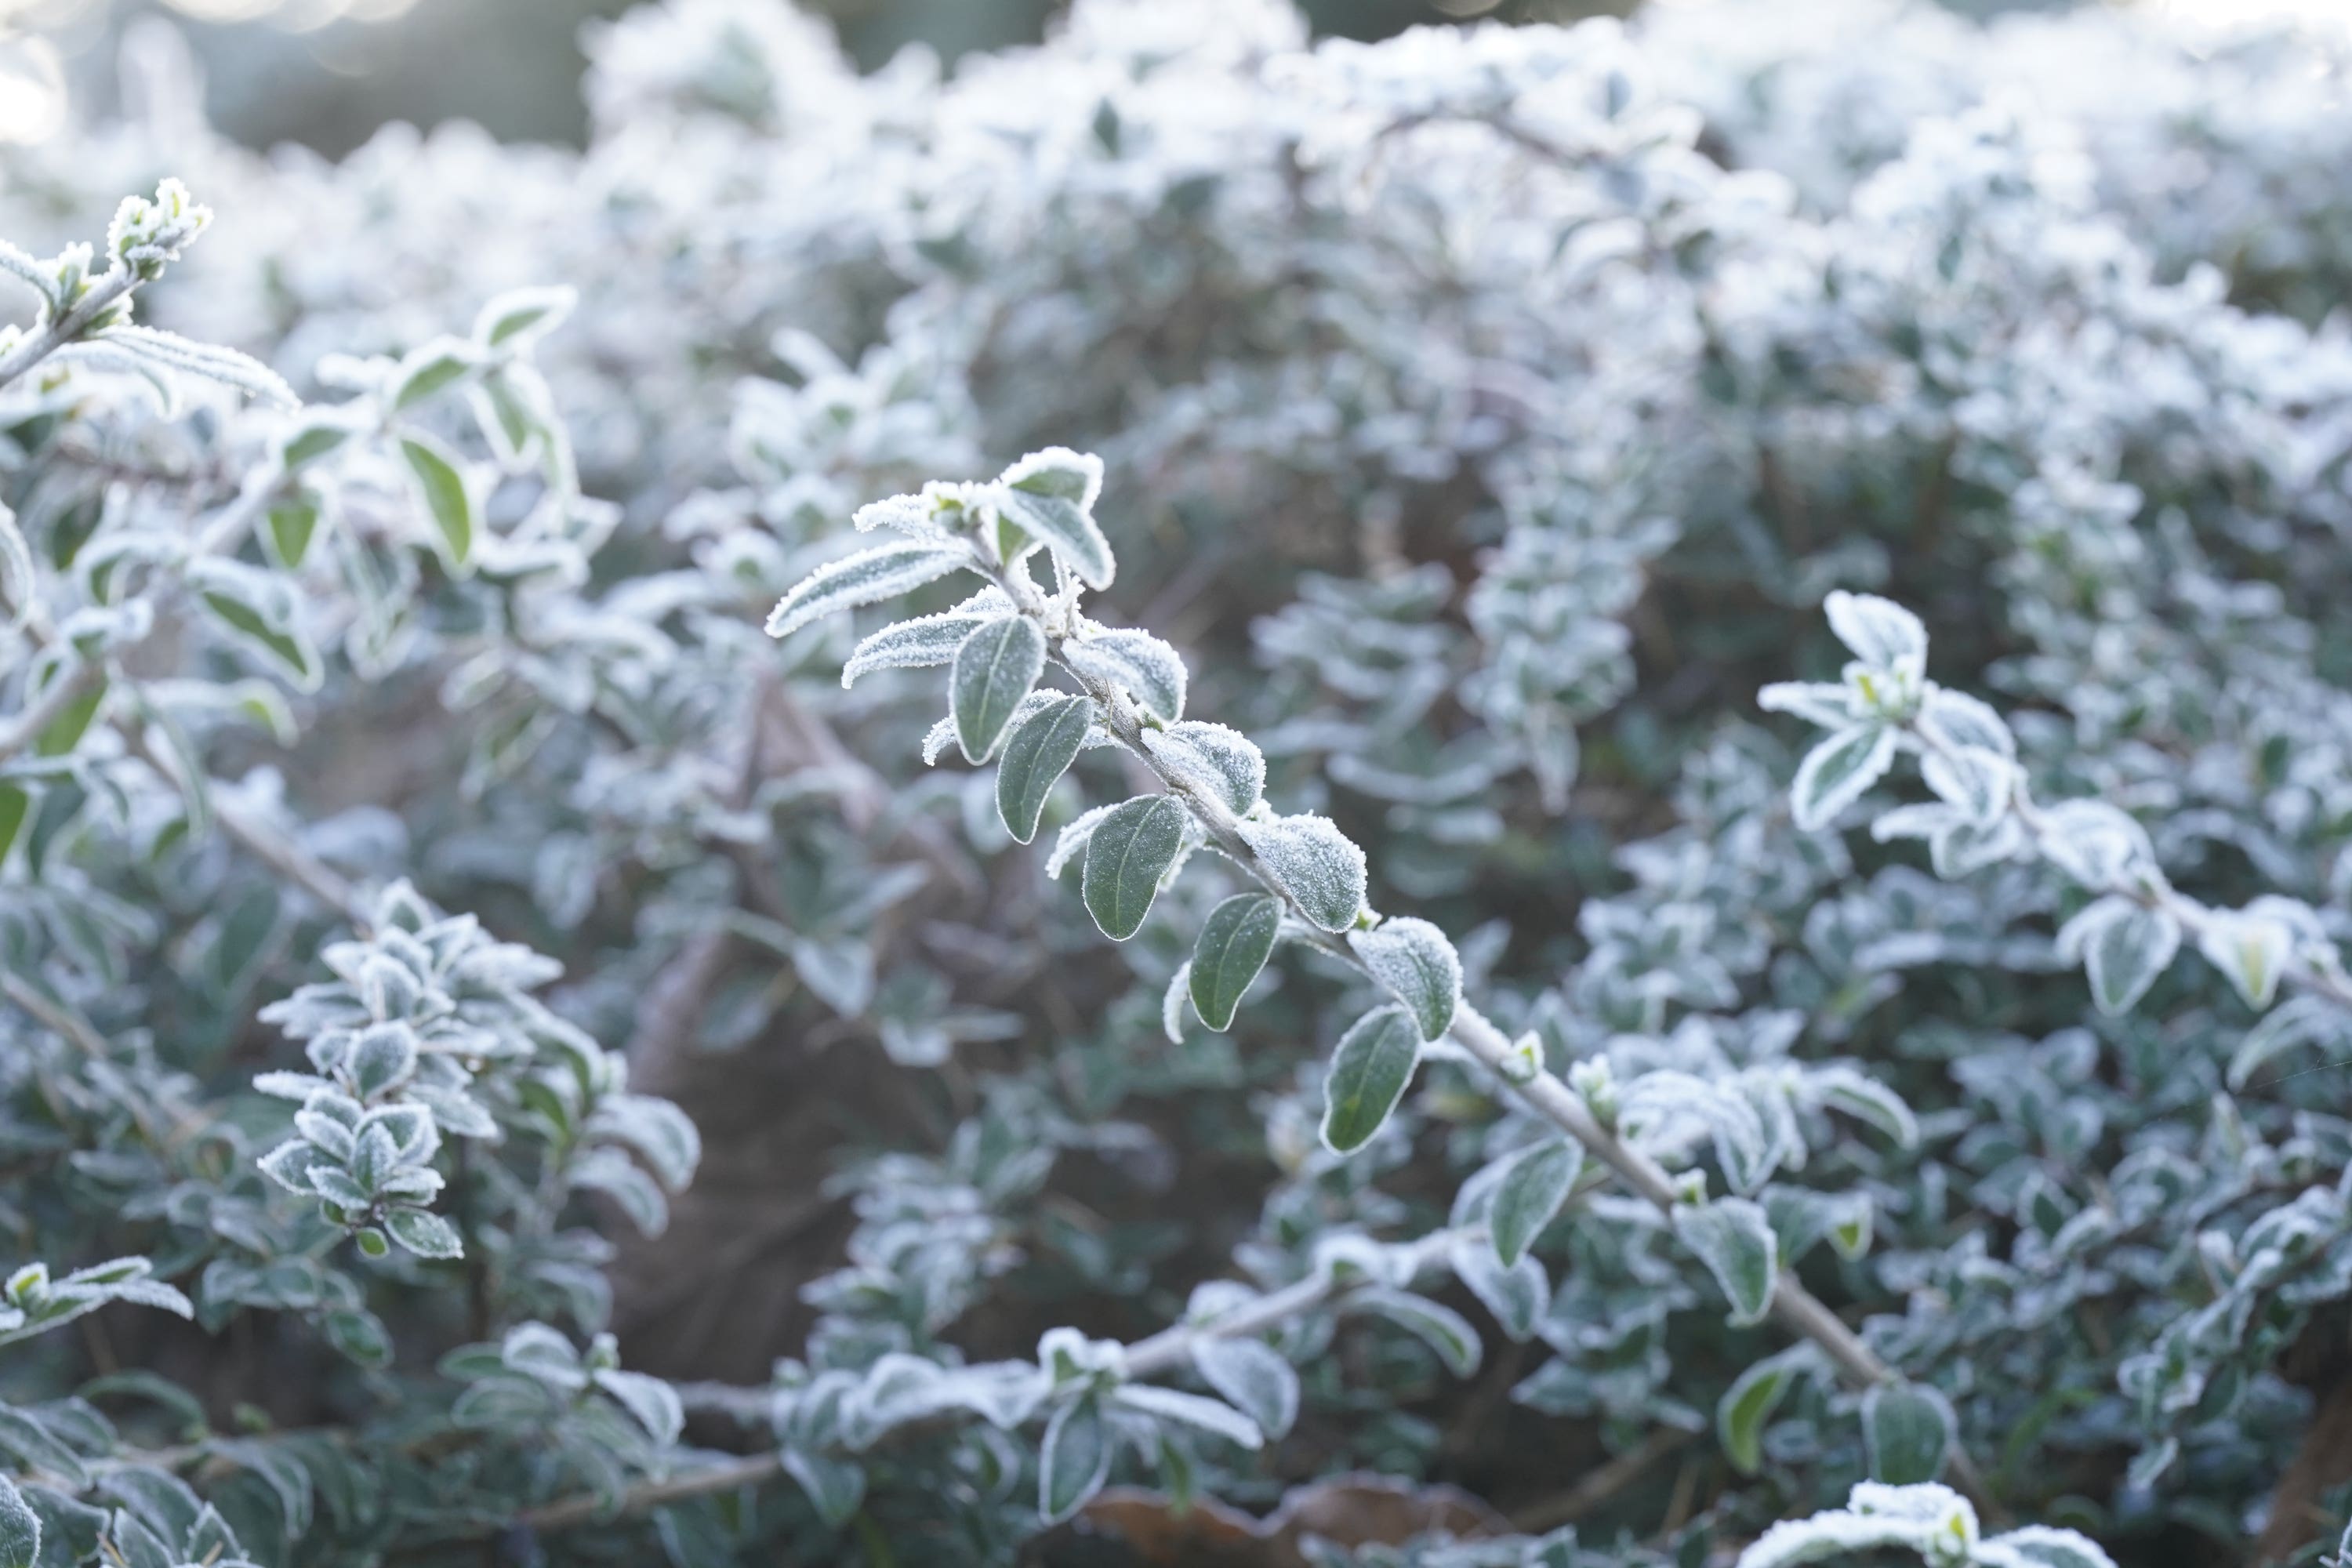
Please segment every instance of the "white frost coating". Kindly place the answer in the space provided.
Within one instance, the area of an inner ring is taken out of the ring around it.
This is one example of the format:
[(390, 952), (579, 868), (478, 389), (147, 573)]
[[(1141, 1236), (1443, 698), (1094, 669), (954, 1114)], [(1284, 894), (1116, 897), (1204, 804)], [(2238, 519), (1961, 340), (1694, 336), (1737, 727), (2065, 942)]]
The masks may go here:
[(1927, 644), (1925, 627), (1916, 616), (1900, 605), (1875, 595), (1834, 591), (1826, 596), (1823, 606), (1832, 630), (1864, 663), (1878, 670), (1907, 670), (1915, 676), (1924, 670)]
[(2200, 952), (2229, 979), (2249, 1005), (2258, 1010), (2270, 1006), (2293, 949), (2293, 932), (2285, 922), (2251, 907), (2246, 910), (2216, 911), (2200, 936)]
[(1076, 858), (1081, 856), (1099, 822), (1122, 802), (1090, 808), (1061, 829), (1045, 867), (1045, 873), (1049, 879), (1057, 879), (1066, 867)]
[(1265, 775), (1264, 754), (1244, 735), (1219, 723), (1183, 721), (1164, 731), (1147, 730), (1142, 733), (1145, 745), (1172, 777), (1223, 804), (1235, 816), (1245, 815), (1262, 796)]
[(1100, 496), (1105, 468), (1099, 455), (1079, 452), (1062, 447), (1054, 447), (1026, 455), (1002, 473), (999, 482), (1010, 488), (1025, 489), (1049, 475), (1055, 480), (1067, 479), (1076, 487), (1076, 494), (1069, 494), (1058, 484), (1047, 492), (1070, 500), (1082, 510), (1090, 512)]
[(1303, 814), (1263, 822), (1244, 820), (1236, 825), (1240, 835), (1305, 914), (1315, 924), (1328, 931), (1342, 931), (1354, 925), (1369, 888), (1365, 855), (1328, 817)]
[(1897, 744), (1893, 728), (1881, 724), (1860, 724), (1836, 731), (1814, 746), (1801, 763), (1791, 788), (1792, 815), (1799, 828), (1812, 831), (1827, 826), (1890, 768)]
[(1066, 640), (1059, 649), (1063, 661), (1080, 675), (1116, 686), (1162, 721), (1171, 723), (1181, 718), (1186, 695), (1187, 671), (1181, 657), (1165, 642), (1142, 631), (1122, 629), (1097, 632), (1083, 639)]
[(1192, 962), (1187, 960), (1178, 967), (1163, 994), (1161, 1005), (1161, 1020), (1164, 1037), (1172, 1044), (1181, 1044), (1183, 1016), (1190, 1005), (1190, 986)]
[(848, 689), (858, 676), (881, 668), (924, 668), (949, 664), (966, 636), (986, 623), (988, 617), (948, 612), (897, 623), (862, 639), (845, 664), (841, 684)]
[(827, 563), (800, 582), (781, 599), (764, 625), (768, 636), (782, 638), (829, 614), (894, 597), (970, 563), (969, 549), (961, 544), (913, 541), (878, 546)]
[(1741, 1553), (1736, 1568), (1793, 1568), (1801, 1564), (1842, 1560), (1855, 1552), (1887, 1548), (1914, 1551), (1929, 1568), (2114, 1568), (2113, 1561), (2098, 1544), (2072, 1531), (2033, 1525), (1983, 1540), (1975, 1510), (1964, 1497), (1939, 1483), (1924, 1483), (1897, 1487), (1863, 1481), (1853, 1488), (1846, 1508), (1776, 1524)]
[(2116, 894), (2095, 900), (2058, 931), (2054, 944), (2059, 958), (2084, 963), (2095, 1003), (2103, 1012), (2116, 1015), (2129, 1009), (2169, 966), (2179, 947), (2182, 933), (2179, 922), (2168, 915)]
[(2016, 755), (2016, 739), (2007, 723), (1988, 703), (1968, 693), (1941, 687), (1930, 687), (1924, 696), (1917, 719), (1920, 729), (1930, 737), (1952, 747), (1976, 747), (2011, 759)]
[(1375, 978), (1404, 1003), (1415, 1020), (1424, 1042), (1437, 1041), (1449, 1028), (1461, 998), (1462, 971), (1456, 950), (1442, 931), (1430, 922), (1412, 916), (1388, 919), (1373, 931), (1350, 932), (1349, 942)]
[(901, 494), (860, 506), (852, 519), (857, 531), (869, 531), (878, 528), (887, 528), (919, 538), (947, 538), (947, 532), (936, 520), (937, 507), (932, 497), (918, 494)]

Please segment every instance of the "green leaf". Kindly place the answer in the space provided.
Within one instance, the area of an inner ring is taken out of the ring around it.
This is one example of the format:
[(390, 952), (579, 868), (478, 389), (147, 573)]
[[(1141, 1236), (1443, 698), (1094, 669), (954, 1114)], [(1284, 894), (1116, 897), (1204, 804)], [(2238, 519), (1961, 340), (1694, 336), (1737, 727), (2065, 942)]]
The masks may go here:
[(1349, 943), (1372, 976), (1403, 1002), (1419, 1026), (1423, 1041), (1434, 1041), (1445, 1035), (1459, 1005), (1462, 984), (1461, 964), (1453, 944), (1436, 926), (1421, 919), (1403, 917), (1385, 921), (1375, 931), (1349, 932)]
[(410, 1251), (428, 1258), (444, 1259), (461, 1258), (464, 1254), (463, 1243), (457, 1229), (441, 1216), (421, 1209), (403, 1208), (390, 1210), (383, 1225), (393, 1239)]
[(263, 538), (272, 563), (285, 570), (299, 568), (306, 557), (321, 513), (317, 497), (302, 489), (273, 504), (268, 510)]
[(1490, 1234), (1496, 1257), (1507, 1267), (1517, 1262), (1535, 1238), (1554, 1217), (1572, 1190), (1583, 1166), (1583, 1149), (1572, 1140), (1562, 1139), (1526, 1151), (1515, 1158), (1497, 1183), (1489, 1214)]
[(79, 1456), (33, 1415), (11, 1406), (0, 1405), (0, 1447), (16, 1455), (27, 1468), (45, 1470), (80, 1488), (89, 1484), (89, 1472)]
[(1412, 1293), (1382, 1287), (1360, 1291), (1350, 1300), (1351, 1308), (1373, 1312), (1402, 1326), (1431, 1347), (1456, 1377), (1467, 1377), (1475, 1373), (1482, 1357), (1482, 1345), (1475, 1330), (1462, 1315), (1436, 1301)]
[(522, 288), (501, 293), (486, 303), (475, 321), (473, 332), (476, 342), (486, 347), (520, 346), (538, 338), (562, 322), (576, 303), (576, 291), (568, 286)]
[(1811, 832), (1826, 826), (1888, 770), (1895, 752), (1895, 733), (1893, 727), (1871, 721), (1835, 731), (1811, 750), (1799, 767), (1792, 787), (1792, 817), (1799, 829)]
[(474, 344), (453, 338), (441, 338), (424, 345), (404, 357), (394, 379), (391, 401), (394, 410), (405, 410), (425, 401), (469, 374), (480, 362), (480, 353)]
[(0, 782), (0, 860), (4, 862), (26, 819), (29, 807), (30, 795), (25, 788), (13, 783)]
[(1209, 1433), (1246, 1449), (1262, 1447), (1265, 1435), (1255, 1422), (1244, 1413), (1223, 1401), (1149, 1384), (1128, 1384), (1116, 1388), (1109, 1396), (1112, 1402), (1125, 1409), (1141, 1413), (1156, 1420), (1174, 1422)]
[(37, 1561), (43, 1568), (70, 1568), (96, 1558), (110, 1517), (107, 1510), (89, 1505), (65, 1494), (42, 1486), (26, 1484), (22, 1489), (25, 1500), (38, 1518), (42, 1542)]
[(1047, 1523), (1056, 1523), (1072, 1516), (1099, 1489), (1108, 1477), (1113, 1451), (1113, 1435), (1097, 1397), (1090, 1394), (1061, 1406), (1055, 1413), (1045, 1431), (1040, 1456), (1040, 1510)]
[(971, 563), (971, 552), (962, 543), (908, 539), (887, 543), (827, 563), (796, 584), (781, 598), (764, 624), (767, 636), (781, 638), (832, 613), (893, 598)]
[(1932, 1481), (1940, 1474), (1957, 1425), (1952, 1407), (1941, 1391), (1923, 1385), (1902, 1383), (1874, 1385), (1864, 1392), (1862, 1409), (1866, 1458), (1872, 1479), (1889, 1485), (1907, 1485)]
[(958, 647), (950, 676), (951, 704), (961, 749), (968, 762), (978, 763), (989, 756), (1023, 698), (1028, 695), (1044, 669), (1045, 637), (1039, 625), (1028, 616), (1015, 614), (999, 617), (972, 631)]
[(950, 664), (965, 638), (990, 618), (984, 616), (950, 612), (897, 622), (860, 640), (843, 668), (842, 685), (848, 689), (860, 676), (877, 669), (934, 667)]
[(2103, 1014), (2115, 1015), (2128, 1011), (2164, 973), (2178, 952), (2182, 935), (2179, 922), (2169, 914), (2147, 908), (2119, 894), (2100, 898), (2065, 923), (2057, 935), (2055, 947), (2062, 960), (2083, 962), (2095, 1004)]
[(1080, 751), (1095, 712), (1092, 700), (1080, 696), (1053, 697), (1015, 727), (1004, 744), (997, 775), (996, 795), (1001, 816), (1015, 841), (1025, 844), (1034, 840), (1045, 805), (1055, 785)]
[(1731, 1321), (1736, 1327), (1759, 1322), (1769, 1308), (1777, 1279), (1778, 1261), (1777, 1243), (1762, 1207), (1745, 1198), (1727, 1197), (1700, 1206), (1680, 1205), (1672, 1212), (1675, 1231), (1708, 1268), (1732, 1306)]
[(1327, 931), (1345, 931), (1355, 924), (1368, 890), (1364, 853), (1326, 817), (1306, 815), (1276, 818), (1271, 822), (1242, 821), (1235, 827), (1280, 889), (1290, 895), (1309, 921)]
[(1718, 1436), (1732, 1465), (1743, 1474), (1754, 1475), (1761, 1465), (1761, 1437), (1771, 1415), (1803, 1370), (1802, 1358), (1787, 1351), (1749, 1366), (1719, 1401), (1717, 1415)]
[(1083, 640), (1065, 639), (1058, 656), (1075, 673), (1124, 690), (1137, 704), (1165, 724), (1181, 718), (1189, 678), (1181, 657), (1170, 645), (1147, 633), (1131, 629), (1097, 632)]
[(1190, 1352), (1195, 1370), (1219, 1395), (1245, 1414), (1268, 1438), (1279, 1438), (1287, 1433), (1297, 1418), (1300, 1395), (1299, 1379), (1295, 1369), (1280, 1352), (1259, 1340), (1207, 1335), (1194, 1339)]
[(1228, 1028), (1240, 1001), (1264, 967), (1275, 945), (1279, 929), (1282, 907), (1279, 900), (1261, 892), (1226, 899), (1212, 910), (1197, 938), (1190, 970), (1190, 992), (1195, 1011), (1211, 1030), (1222, 1032)]
[(290, 473), (323, 458), (343, 446), (354, 433), (354, 426), (341, 416), (330, 414), (309, 419), (294, 426), (287, 435), (280, 447), (281, 465)]
[(38, 1559), (41, 1535), (40, 1521), (12, 1481), (0, 1477), (0, 1568), (34, 1568)]
[(299, 623), (298, 606), (287, 581), (240, 563), (215, 559), (189, 574), (204, 604), (237, 641), (257, 651), (300, 690), (315, 690), (323, 679), (324, 667), (316, 649)]
[(1412, 1018), (1403, 1008), (1389, 1005), (1367, 1014), (1349, 1028), (1337, 1047), (1325, 1083), (1327, 1106), (1320, 1134), (1327, 1146), (1343, 1155), (1360, 1148), (1381, 1130), (1401, 1100), (1417, 1064), (1421, 1046)]
[(1099, 929), (1114, 941), (1126, 941), (1139, 929), (1156, 897), (1160, 884), (1182, 848), (1186, 814), (1175, 800), (1165, 795), (1136, 797), (1111, 809), (1094, 828), (1087, 842), (1082, 879), (1082, 899)]
[(1020, 531), (1043, 542), (1087, 585), (1098, 590), (1109, 586), (1115, 574), (1115, 557), (1089, 510), (1100, 482), (1100, 461), (1060, 449), (1030, 455), (1003, 474), (996, 498), (1000, 514)]
[(856, 1515), (864, 1499), (867, 1479), (862, 1466), (848, 1460), (788, 1445), (781, 1454), (783, 1468), (802, 1488), (825, 1524), (837, 1529)]
[(476, 536), (477, 509), (474, 497), (456, 458), (436, 439), (414, 431), (400, 436), (400, 449), (417, 497), (434, 525), (440, 552), (452, 571), (462, 572), (469, 568)]
[[(35, 755), (47, 758), (68, 754), (76, 748), (97, 717), (108, 689), (107, 680), (92, 672), (79, 695), (73, 697), (35, 740)], [(87, 666), (57, 678), (62, 679), (80, 679)]]

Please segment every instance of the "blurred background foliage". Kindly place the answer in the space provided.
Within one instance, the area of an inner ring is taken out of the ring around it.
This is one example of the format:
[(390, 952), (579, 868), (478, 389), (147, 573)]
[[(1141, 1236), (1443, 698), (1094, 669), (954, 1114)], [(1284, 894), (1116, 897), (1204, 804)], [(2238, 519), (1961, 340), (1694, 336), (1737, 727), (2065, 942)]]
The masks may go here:
[[(117, 39), (143, 16), (163, 15), (187, 34), (207, 73), (207, 114), (215, 127), (252, 146), (296, 142), (334, 157), (350, 151), (387, 121), (475, 121), (498, 140), (580, 143), (587, 127), (581, 94), (581, 28), (623, 13), (633, 0), (0, 0), (0, 140), (33, 140), (65, 124), (63, 99), (101, 114), (113, 106)], [(910, 42), (927, 45), (947, 58), (1040, 38), (1064, 0), (817, 0), (860, 63), (873, 69)], [(1384, 37), (1414, 25), (1486, 19), (1561, 22), (1633, 10), (1635, 0), (1306, 0), (1304, 7), (1318, 33), (1364, 39)], [(2071, 0), (1946, 0), (1967, 13), (2062, 7)]]

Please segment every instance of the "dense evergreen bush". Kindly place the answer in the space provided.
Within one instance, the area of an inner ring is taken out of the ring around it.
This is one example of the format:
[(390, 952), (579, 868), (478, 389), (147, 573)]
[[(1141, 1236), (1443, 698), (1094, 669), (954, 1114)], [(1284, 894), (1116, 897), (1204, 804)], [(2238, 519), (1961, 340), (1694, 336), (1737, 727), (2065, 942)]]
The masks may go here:
[(2282, 35), (2212, 47), (2116, 10), (1975, 25), (1891, 4), (1711, 4), (1570, 29), (1485, 27), (1316, 47), (1277, 0), (1083, 0), (1045, 47), (857, 77), (816, 25), (767, 0), (667, 0), (600, 34), (583, 154), (390, 132), (338, 166), (214, 140), (167, 33), (133, 38), (123, 121), (0, 155), (0, 258), (26, 307), (0, 334), (0, 1206), (16, 1261), (0, 1312), (0, 1564), (1193, 1562), (1639, 1566), (1885, 1560), (2047, 1567), (2319, 1561), (2352, 1509), (2352, 511), (2347, 57)]

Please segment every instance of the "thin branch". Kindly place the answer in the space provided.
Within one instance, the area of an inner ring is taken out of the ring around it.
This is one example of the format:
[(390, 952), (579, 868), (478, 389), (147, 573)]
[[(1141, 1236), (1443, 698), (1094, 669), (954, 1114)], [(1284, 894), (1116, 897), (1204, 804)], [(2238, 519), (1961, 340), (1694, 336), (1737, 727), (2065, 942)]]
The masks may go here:
[[(2164, 881), (2152, 883), (2126, 874), (2105, 885), (2085, 888), (2094, 894), (2121, 897), (2174, 920), (2189, 935), (2200, 942), (2215, 928), (2217, 911), (2181, 893)], [(2352, 977), (2313, 965), (2291, 949), (2279, 980), (2352, 1010)], [(2040, 853), (2045, 840), (2061, 830), (2052, 822), (2049, 813), (2032, 799), (2021, 770), (2012, 770), (2008, 806)], [(1927, 752), (1961, 767), (1967, 764), (1943, 738), (1929, 731), (1914, 721), (1903, 722), (1901, 730)]]
[[(1214, 846), (1284, 903), (1315, 946), (1370, 980), (1370, 973), (1348, 943), (1320, 930), (1238, 832), (1238, 818), (1223, 801), (1175, 776), (1143, 742), (1139, 713), (1123, 690), (1070, 668), (1060, 656), (1067, 637), (1053, 629), (1042, 592), (1025, 570), (1000, 568), (974, 551), (980, 570), (1046, 631), (1048, 647), (1065, 669), (1093, 700), (1109, 732), (1191, 813)], [(1572, 1138), (1640, 1195), (1670, 1216), (1681, 1201), (1674, 1177), (1653, 1156), (1631, 1145), (1601, 1122), (1571, 1088), (1540, 1066), (1528, 1077), (1507, 1037), (1465, 998), (1458, 1007), (1449, 1033), (1456, 1043), (1505, 1082), (1528, 1106)], [(1790, 1268), (1779, 1272), (1769, 1310), (1789, 1331), (1819, 1345), (1850, 1383), (1864, 1387), (1897, 1381), (1899, 1376), (1836, 1315), (1806, 1289)], [(1980, 1501), (1990, 1501), (1972, 1462), (1955, 1444), (1949, 1464), (1955, 1478)]]
[(141, 279), (131, 270), (118, 264), (70, 310), (0, 358), (0, 388), (5, 386), (58, 349), (78, 341), (92, 321), (136, 288)]

